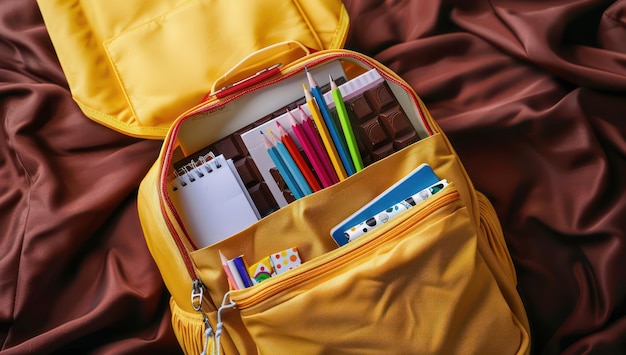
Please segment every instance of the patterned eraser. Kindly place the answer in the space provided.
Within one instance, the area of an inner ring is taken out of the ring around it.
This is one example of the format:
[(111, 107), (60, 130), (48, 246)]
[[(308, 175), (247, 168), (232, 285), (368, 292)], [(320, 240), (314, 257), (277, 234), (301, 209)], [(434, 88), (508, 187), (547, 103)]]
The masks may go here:
[(255, 285), (271, 277), (276, 275), (271, 260), (270, 262), (270, 257), (265, 257), (253, 265), (248, 268), (249, 274), (252, 280)]
[(275, 270), (276, 274), (280, 274), (285, 272), (301, 264), (301, 260), (297, 248), (293, 248), (287, 249), (277, 253), (271, 254), (270, 258)]

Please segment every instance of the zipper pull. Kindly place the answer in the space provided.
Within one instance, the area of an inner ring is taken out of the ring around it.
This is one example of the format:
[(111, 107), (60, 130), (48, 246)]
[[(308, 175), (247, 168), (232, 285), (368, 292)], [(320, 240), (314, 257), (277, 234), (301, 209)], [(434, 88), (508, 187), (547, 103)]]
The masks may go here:
[(202, 308), (203, 297), (204, 291), (205, 286), (203, 284), (200, 279), (195, 279), (192, 283), (191, 302), (192, 308), (196, 311), (203, 311)]
[(280, 73), (279, 67), (283, 64), (278, 63), (263, 69), (247, 77), (232, 84), (227, 85), (219, 89), (214, 92), (210, 92), (206, 94), (202, 101), (203, 102), (207, 100), (212, 96), (214, 96), (217, 98), (222, 98), (231, 94), (258, 83), (270, 77)]
[(207, 352), (209, 344), (209, 340), (213, 337), (213, 330), (210, 324), (208, 317), (205, 312), (202, 306), (204, 291), (205, 287), (202, 282), (198, 278), (192, 282), (191, 303), (194, 310), (200, 312), (202, 316), (205, 329), (204, 332), (205, 339), (204, 344), (204, 348), (201, 355), (207, 355)]

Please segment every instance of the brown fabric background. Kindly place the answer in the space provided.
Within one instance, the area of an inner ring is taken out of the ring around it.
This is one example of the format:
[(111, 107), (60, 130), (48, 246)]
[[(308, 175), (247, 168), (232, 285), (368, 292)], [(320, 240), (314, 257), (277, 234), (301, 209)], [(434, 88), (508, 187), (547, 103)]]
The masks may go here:
[[(345, 0), (352, 21), (347, 47), (373, 56), (406, 78), (416, 89), (455, 146), (477, 188), (490, 198), (498, 212), (518, 274), (519, 288), (531, 322), (533, 354), (626, 354), (626, 164), (626, 1), (570, 0), (517, 1), (421, 1)], [(0, 348), (3, 353), (177, 353), (178, 348), (169, 323), (168, 295), (145, 245), (135, 208), (138, 184), (157, 155), (161, 142), (132, 139), (89, 121), (74, 104), (34, 0), (5, 0), (0, 3), (0, 269)]]

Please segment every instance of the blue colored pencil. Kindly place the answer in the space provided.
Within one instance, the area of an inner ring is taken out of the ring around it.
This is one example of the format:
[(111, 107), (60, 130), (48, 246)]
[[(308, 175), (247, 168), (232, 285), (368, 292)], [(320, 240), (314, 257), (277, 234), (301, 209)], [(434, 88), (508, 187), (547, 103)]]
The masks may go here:
[(279, 155), (280, 156), (299, 187), (304, 196), (314, 193), (307, 182), (303, 174), (297, 165), (295, 161), (288, 151), (286, 147), (274, 134), (272, 130), (268, 130), (270, 141), (275, 147)]
[(308, 81), (309, 81), (310, 90), (318, 104), (319, 109), (339, 155), (347, 175), (349, 176), (353, 175), (356, 171), (351, 159), (349, 153), (346, 143), (342, 138), (339, 129), (334, 121), (321, 91), (317, 83), (310, 72), (305, 68)]
[(284, 163), (280, 157), (275, 147), (271, 143), (261, 130), (260, 132), (263, 137), (264, 143), (271, 158), (290, 191), (296, 199), (302, 198), (304, 196), (302, 192)]

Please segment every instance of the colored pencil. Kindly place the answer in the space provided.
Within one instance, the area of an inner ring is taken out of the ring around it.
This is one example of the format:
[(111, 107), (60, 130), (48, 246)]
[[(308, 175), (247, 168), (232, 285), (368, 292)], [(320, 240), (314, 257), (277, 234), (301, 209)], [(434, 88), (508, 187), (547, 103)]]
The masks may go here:
[(275, 146), (277, 151), (280, 156), (299, 187), (304, 197), (305, 196), (313, 192), (293, 158), (289, 153), (285, 146), (274, 134), (271, 129), (268, 129), (269, 137), (271, 143)]
[(234, 259), (227, 260), (227, 264), (230, 269), (234, 279), (237, 285), (238, 289), (242, 289), (246, 288), (246, 287), (238, 270), (234, 261)]
[(331, 90), (331, 94), (333, 98), (340, 123), (349, 151), (354, 167), (357, 172), (363, 169), (363, 164), (359, 149), (352, 128), (346, 108), (340, 91), (329, 73), (329, 79)]
[(302, 127), (305, 133), (312, 145), (318, 158), (322, 163), (327, 176), (333, 184), (339, 182), (339, 179), (325, 148), (314, 122), (306, 113), (300, 105), (299, 107)]
[(267, 151), (279, 172), (293, 196), (297, 199), (301, 198), (304, 196), (298, 185), (282, 160), (278, 153), (276, 149), (265, 135), (260, 131)]
[(311, 112), (311, 115), (319, 133), (322, 141), (336, 174), (341, 182), (346, 179), (347, 175), (331, 136), (325, 123), (321, 116), (317, 105), (310, 93), (303, 84), (306, 102)]
[(305, 66), (305, 69), (311, 92), (317, 103), (321, 114), (327, 127), (345, 170), (347, 176), (351, 176), (355, 171), (353, 164), (349, 156), (349, 152), (346, 146), (346, 143), (343, 139), (341, 133), (334, 120), (327, 105), (320, 88), (312, 75)]
[(222, 252), (219, 249), (219, 254), (221, 259), (221, 263), (225, 273), (226, 273), (229, 284), (231, 289), (235, 290), (239, 289), (231, 270), (228, 264), (228, 261)]
[(331, 186), (333, 182), (328, 175), (325, 169), (323, 164), (319, 158), (309, 138), (303, 128), (302, 124), (298, 123), (294, 116), (291, 113), (289, 116), (293, 131), (304, 150), (305, 154), (308, 158), (321, 183), (324, 188)]
[[(296, 163), (296, 164), (304, 176), (311, 189), (315, 192), (320, 190), (321, 188), (318, 182), (313, 173), (305, 161), (302, 155), (296, 145), (294, 141), (288, 133), (287, 133), (277, 120), (276, 122), (278, 129), (278, 133), (281, 140)], [(291, 118), (293, 118), (291, 112), (287, 109), (287, 115)]]

